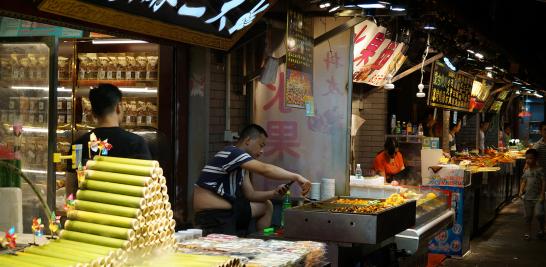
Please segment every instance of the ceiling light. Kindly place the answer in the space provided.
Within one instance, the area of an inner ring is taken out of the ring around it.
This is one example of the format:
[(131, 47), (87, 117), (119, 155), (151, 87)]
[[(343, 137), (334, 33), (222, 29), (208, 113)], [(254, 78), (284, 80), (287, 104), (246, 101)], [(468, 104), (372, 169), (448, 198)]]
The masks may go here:
[(387, 90), (391, 90), (395, 88), (395, 86), (392, 82), (393, 75), (391, 74), (387, 74), (386, 77), (386, 82), (383, 87)]
[(515, 93), (519, 95), (520, 93), (519, 89), (518, 91), (517, 89)]
[(423, 92), (424, 86), (421, 82), (418, 86), (419, 91), (420, 92), (416, 93), (416, 95), (418, 98), (422, 98), (426, 96), (427, 95)]
[(393, 11), (400, 12), (402, 12), (406, 10), (404, 7), (398, 6), (391, 6), (391, 8), (389, 8)]
[(333, 12), (339, 9), (340, 7), (340, 5), (337, 5), (333, 7), (329, 10), (329, 12)]
[(365, 9), (381, 9), (386, 8), (386, 5), (381, 3), (371, 3), (369, 4), (362, 4), (356, 5), (359, 7)]
[(487, 70), (491, 70), (494, 68), (490, 66), (488, 66), (484, 68)]
[(146, 87), (142, 88), (136, 87), (119, 87), (120, 91), (125, 92), (129, 92), (146, 93), (157, 93), (157, 89), (150, 89)]
[(492, 72), (488, 72), (486, 73), (487, 77), (492, 78), (493, 78), (493, 76)]
[(96, 40), (92, 40), (92, 44), (135, 44), (146, 43), (148, 42), (140, 40), (124, 39), (98, 39)]
[(485, 57), (480, 53), (475, 53), (475, 57), (479, 59), (483, 59)]
[(538, 98), (542, 98), (544, 97), (540, 94), (536, 93), (534, 95)]
[(331, 6), (330, 2), (324, 2), (326, 3), (322, 3), (318, 6), (323, 9), (326, 8), (330, 7)]
[(438, 29), (434, 26), (429, 24), (426, 24), (423, 28), (423, 29), (428, 30), (435, 30)]
[[(36, 90), (49, 91), (49, 87), (45, 86), (41, 87), (42, 86), (11, 86), (10, 88), (14, 90)], [(64, 87), (59, 87), (58, 86), (57, 91), (62, 92), (71, 92), (71, 90)]]
[(472, 54), (474, 54), (476, 53), (472, 50), (467, 49), (469, 50), (466, 51)]
[(448, 67), (449, 68), (453, 71), (456, 71), (456, 68), (449, 59), (450, 58), (444, 57), (443, 60), (444, 62)]
[(521, 85), (522, 83), (517, 81), (513, 81), (512, 83), (517, 85)]

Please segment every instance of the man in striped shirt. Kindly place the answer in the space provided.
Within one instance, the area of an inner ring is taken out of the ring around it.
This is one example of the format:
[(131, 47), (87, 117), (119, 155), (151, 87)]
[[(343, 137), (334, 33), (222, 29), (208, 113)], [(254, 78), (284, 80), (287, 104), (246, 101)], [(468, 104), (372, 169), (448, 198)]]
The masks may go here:
[(229, 146), (218, 152), (203, 168), (194, 189), (193, 204), (195, 215), (195, 224), (207, 233), (217, 233), (245, 235), (251, 218), (256, 218), (256, 225), (258, 232), (270, 226), (273, 208), (270, 198), (284, 195), (289, 186), (281, 185), (271, 191), (255, 191), (249, 177), (250, 172), (259, 174), (265, 177), (276, 180), (287, 180), (295, 182), (301, 187), (304, 195), (309, 191), (310, 181), (298, 174), (287, 171), (279, 167), (256, 160), (263, 152), (268, 137), (266, 132), (260, 125), (252, 124), (241, 130), (238, 142), (233, 146)]

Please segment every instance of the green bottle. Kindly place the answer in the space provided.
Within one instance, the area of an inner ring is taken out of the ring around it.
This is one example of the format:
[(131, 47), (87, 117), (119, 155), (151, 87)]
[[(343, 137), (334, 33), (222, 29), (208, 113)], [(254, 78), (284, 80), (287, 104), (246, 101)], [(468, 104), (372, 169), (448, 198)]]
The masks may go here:
[(292, 207), (291, 202), (290, 195), (290, 191), (287, 191), (285, 195), (284, 195), (282, 208), (281, 221), (281, 227), (284, 227), (285, 224), (284, 219), (284, 211)]

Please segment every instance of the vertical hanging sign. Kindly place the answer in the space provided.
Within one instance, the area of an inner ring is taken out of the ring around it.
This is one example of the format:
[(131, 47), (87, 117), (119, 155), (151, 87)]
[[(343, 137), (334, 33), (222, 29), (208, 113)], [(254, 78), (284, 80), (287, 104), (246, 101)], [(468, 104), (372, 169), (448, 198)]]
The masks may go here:
[(290, 9), (287, 14), (286, 64), (286, 73), (285, 106), (306, 109), (306, 101), (313, 104), (313, 90), (312, 83), (313, 79), (312, 75), (313, 67), (313, 47), (312, 24), (312, 19)]
[(406, 58), (404, 54), (408, 47), (405, 43), (394, 41), (388, 39), (386, 27), (379, 26), (369, 20), (367, 20), (359, 24), (354, 27), (355, 36), (353, 42), (354, 47), (353, 72), (353, 82), (370, 84), (374, 86), (383, 86), (386, 82), (385, 78), (389, 74), (393, 75), (397, 72), (404, 62)]

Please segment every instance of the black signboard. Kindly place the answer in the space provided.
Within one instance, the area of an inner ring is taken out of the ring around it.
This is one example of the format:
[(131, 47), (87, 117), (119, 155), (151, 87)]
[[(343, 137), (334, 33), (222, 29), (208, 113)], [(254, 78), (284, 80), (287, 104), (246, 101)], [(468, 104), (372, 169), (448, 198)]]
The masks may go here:
[(190, 1), (184, 0), (43, 0), (38, 7), (43, 11), (124, 30), (137, 32), (143, 34), (225, 50), (229, 49), (256, 20), (277, 0), (194, 0)]
[(312, 96), (313, 68), (313, 28), (312, 17), (305, 16), (301, 13), (292, 10), (288, 10), (287, 15), (287, 35), (286, 48), (287, 46), (286, 59), (287, 69), (286, 74), (285, 105), (290, 107), (305, 108), (305, 100)]
[(227, 37), (240, 29), (237, 24), (238, 18), (244, 18), (245, 14), (250, 12), (254, 18), (256, 14), (263, 12), (269, 5), (268, 0), (236, 0), (228, 1), (216, 0), (212, 1), (204, 0), (185, 1), (171, 0), (149, 0), (145, 1), (115, 0), (82, 0), (82, 1), (132, 14), (176, 25), (180, 25), (184, 27), (202, 32)]
[(428, 106), (439, 107), (454, 110), (468, 111), (473, 82), (474, 78), (469, 74), (462, 72), (455, 72), (451, 70), (441, 62), (437, 61), (433, 64), (431, 75), (430, 86), (428, 97)]
[(490, 102), (492, 103), (487, 103), (489, 104), (488, 108), (489, 112), (493, 112), (498, 113), (500, 112), (503, 105), (506, 101), (508, 98), (510, 91), (508, 90), (504, 90), (496, 95), (496, 98), (492, 97), (489, 97), (488, 102), (492, 101)]

